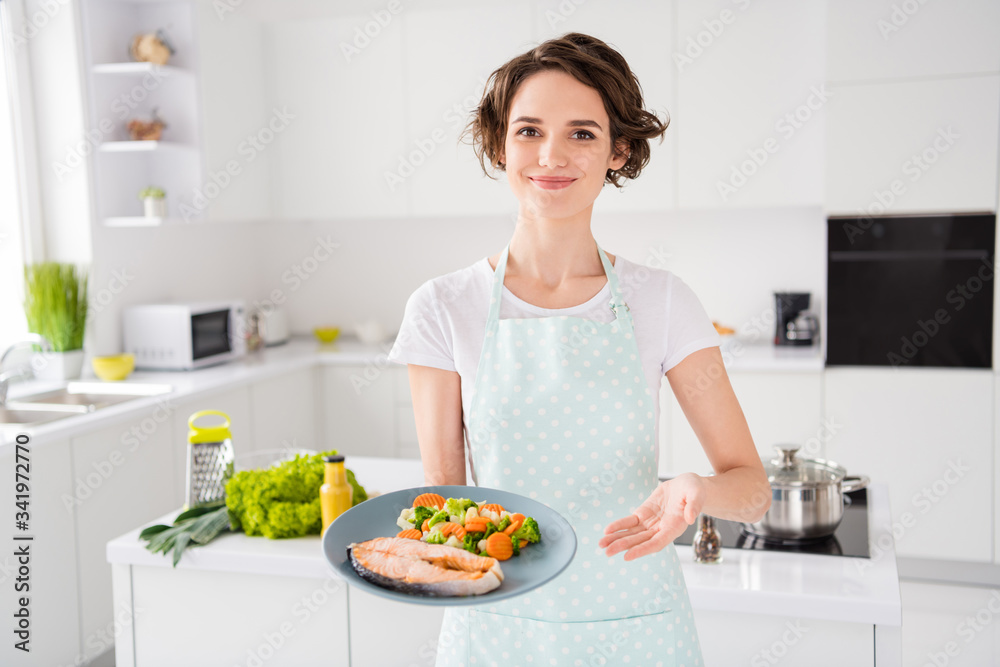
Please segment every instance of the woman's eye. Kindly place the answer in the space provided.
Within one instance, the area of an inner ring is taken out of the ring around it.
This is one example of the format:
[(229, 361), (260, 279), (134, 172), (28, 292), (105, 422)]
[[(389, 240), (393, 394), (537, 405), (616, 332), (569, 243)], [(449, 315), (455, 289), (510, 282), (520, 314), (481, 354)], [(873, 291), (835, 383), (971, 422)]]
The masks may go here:
[(517, 134), (525, 136), (538, 136), (538, 133), (536, 129), (531, 127), (525, 127), (518, 130)]
[(574, 133), (574, 137), (582, 139), (595, 139), (595, 135), (588, 131), (580, 130)]

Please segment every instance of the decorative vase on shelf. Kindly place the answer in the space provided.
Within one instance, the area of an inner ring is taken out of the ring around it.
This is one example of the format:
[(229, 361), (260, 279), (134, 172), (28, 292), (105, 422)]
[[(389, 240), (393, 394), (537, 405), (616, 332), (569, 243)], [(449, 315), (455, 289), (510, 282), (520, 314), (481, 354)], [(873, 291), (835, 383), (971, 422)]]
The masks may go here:
[(150, 186), (143, 189), (139, 194), (139, 198), (143, 201), (145, 217), (156, 218), (162, 218), (166, 217), (166, 213), (165, 192), (160, 187)]

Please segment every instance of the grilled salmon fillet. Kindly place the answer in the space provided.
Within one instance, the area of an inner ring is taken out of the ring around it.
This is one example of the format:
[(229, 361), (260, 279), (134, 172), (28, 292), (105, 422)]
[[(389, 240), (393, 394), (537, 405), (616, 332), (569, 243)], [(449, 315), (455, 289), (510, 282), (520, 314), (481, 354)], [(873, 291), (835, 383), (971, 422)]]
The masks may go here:
[(357, 573), (364, 579), (379, 586), (416, 595), (437, 596), (456, 596), (479, 595), (497, 588), (503, 580), (503, 574), (497, 559), (479, 556), (450, 546), (429, 544), (416, 540), (392, 537), (383, 537), (349, 545), (347, 551), (350, 562)]

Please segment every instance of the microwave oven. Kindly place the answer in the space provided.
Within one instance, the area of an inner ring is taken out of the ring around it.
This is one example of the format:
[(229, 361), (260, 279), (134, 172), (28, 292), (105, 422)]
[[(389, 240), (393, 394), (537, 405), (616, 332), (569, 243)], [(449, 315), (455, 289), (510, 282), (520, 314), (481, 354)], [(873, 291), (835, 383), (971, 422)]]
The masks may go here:
[(206, 303), (152, 304), (127, 307), (124, 311), (123, 322), (124, 351), (134, 354), (136, 368), (154, 370), (190, 370), (221, 363), (243, 356), (246, 352), (245, 327), (245, 304), (240, 301)]

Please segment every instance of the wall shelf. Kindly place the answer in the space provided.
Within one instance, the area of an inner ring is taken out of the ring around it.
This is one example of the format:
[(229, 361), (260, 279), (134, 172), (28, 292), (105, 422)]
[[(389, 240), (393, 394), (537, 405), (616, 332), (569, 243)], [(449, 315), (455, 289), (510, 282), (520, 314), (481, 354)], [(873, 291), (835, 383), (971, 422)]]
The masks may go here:
[(156, 65), (152, 63), (144, 62), (121, 62), (119, 63), (111, 63), (97, 64), (92, 66), (91, 70), (93, 74), (108, 75), (121, 75), (130, 76), (160, 73), (170, 76), (191, 76), (193, 72), (179, 67), (168, 65)]
[(198, 148), (175, 142), (156, 140), (130, 140), (128, 141), (112, 141), (101, 143), (99, 150), (104, 153), (125, 153), (148, 152), (177, 151), (180, 152), (197, 152)]

